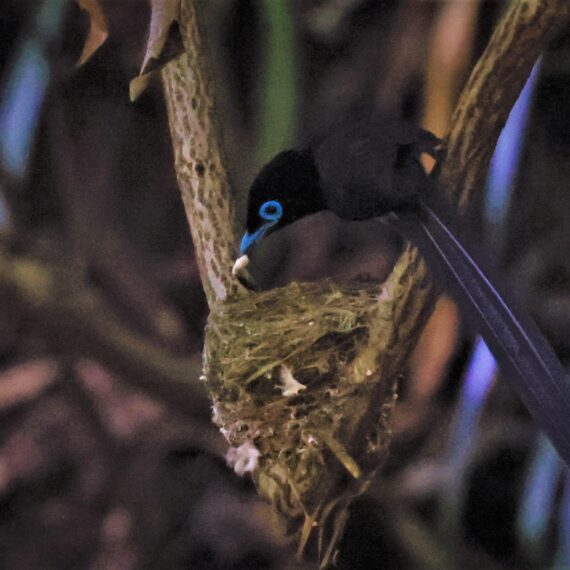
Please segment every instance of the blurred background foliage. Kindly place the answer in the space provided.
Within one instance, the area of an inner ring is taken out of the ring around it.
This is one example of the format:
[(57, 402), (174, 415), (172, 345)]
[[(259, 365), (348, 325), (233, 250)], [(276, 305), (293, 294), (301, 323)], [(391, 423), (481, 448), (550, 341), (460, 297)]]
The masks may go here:
[[(0, 5), (0, 291), (0, 565), (4, 568), (294, 568), (291, 552), (273, 531), (251, 485), (235, 477), (219, 459), (226, 446), (209, 423), (209, 406), (200, 382), (200, 352), (207, 309), (176, 184), (165, 111), (157, 79), (131, 104), (128, 87), (142, 64), (152, 11), (161, 1), (87, 0), (83, 2), (6, 0)], [(460, 323), (453, 302), (442, 297), (413, 357), (396, 413), (392, 456), (368, 494), (355, 504), (335, 563), (342, 568), (570, 568), (570, 486), (566, 469), (499, 374), (487, 348)], [(259, 167), (280, 149), (310, 141), (355, 104), (365, 103), (419, 122), (443, 137), (462, 86), (485, 46), (504, 5), (501, 1), (451, 0), (210, 0), (201, 4), (208, 37), (221, 126), (240, 222), (247, 188)], [(570, 112), (570, 30), (554, 42), (535, 67), (498, 144), (485, 191), (470, 213), (473, 235), (480, 239), (488, 262), (529, 309), (565, 363), (570, 357)], [(267, 288), (295, 279), (386, 277), (401, 245), (398, 236), (374, 223), (346, 224), (324, 214), (267, 239), (272, 249), (258, 252), (259, 279)], [(89, 38), (101, 47), (82, 58)]]

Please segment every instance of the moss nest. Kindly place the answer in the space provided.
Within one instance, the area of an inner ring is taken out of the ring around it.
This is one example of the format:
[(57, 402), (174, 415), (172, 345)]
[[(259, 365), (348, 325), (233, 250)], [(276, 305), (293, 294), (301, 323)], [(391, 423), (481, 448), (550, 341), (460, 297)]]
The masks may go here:
[(232, 446), (254, 453), (256, 461), (249, 465), (260, 492), (302, 535), (309, 535), (308, 527), (323, 526), (325, 518), (330, 518), (333, 504), (347, 506), (351, 498), (362, 491), (374, 470), (385, 455), (390, 436), (390, 416), (395, 403), (396, 383), (402, 368), (402, 351), (393, 325), (395, 308), (400, 305), (411, 277), (404, 273), (407, 261), (401, 258), (385, 284), (355, 283), (339, 285), (328, 281), (290, 285), (266, 292), (241, 294), (218, 305), (211, 312), (206, 332), (205, 378), (213, 403), (214, 419)]
[(289, 470), (302, 495), (306, 494), (327, 463), (322, 440), (324, 431), (331, 437), (345, 439), (349, 437), (350, 414), (342, 405), (358, 396), (372, 374), (372, 368), (357, 374), (352, 370), (361, 348), (369, 340), (371, 307), (376, 305), (381, 289), (377, 287), (340, 289), (330, 283), (296, 284), (264, 293), (239, 297), (221, 306), (212, 313), (208, 327), (207, 383), (214, 402), (214, 418), (232, 445), (239, 446), (247, 442), (253, 443), (261, 454), (260, 466), (275, 461)]

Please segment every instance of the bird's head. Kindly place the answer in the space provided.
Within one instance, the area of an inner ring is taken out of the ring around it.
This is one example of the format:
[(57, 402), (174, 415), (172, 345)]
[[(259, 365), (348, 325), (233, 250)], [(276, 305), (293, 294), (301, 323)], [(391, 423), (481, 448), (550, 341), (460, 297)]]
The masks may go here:
[(240, 254), (244, 254), (264, 236), (305, 216), (319, 211), (325, 208), (319, 184), (319, 176), (310, 151), (299, 151), (289, 150), (280, 153), (264, 166), (254, 181), (249, 191), (246, 228), (240, 244)]

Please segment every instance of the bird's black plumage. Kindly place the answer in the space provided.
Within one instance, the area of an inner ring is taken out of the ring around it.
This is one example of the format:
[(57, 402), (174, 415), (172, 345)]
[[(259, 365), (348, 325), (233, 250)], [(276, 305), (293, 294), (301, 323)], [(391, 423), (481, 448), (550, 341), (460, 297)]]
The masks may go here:
[(419, 161), (421, 152), (433, 152), (438, 140), (430, 133), (411, 125), (373, 115), (334, 129), (319, 142), (302, 151), (286, 151), (278, 155), (263, 168), (251, 187), (248, 204), (247, 231), (242, 240), (241, 249), (243, 254), (264, 235), (310, 214), (327, 208), (343, 219), (363, 220), (393, 212), (398, 218), (398, 225), (405, 235), (418, 246), (431, 268), (443, 275), (462, 312), (471, 318), (530, 411), (549, 436), (562, 457), (570, 464), (570, 382), (562, 366), (546, 341), (530, 320), (516, 316), (441, 218), (444, 201), (435, 183), (425, 172)]
[(280, 202), (283, 207), (283, 215), (273, 230), (320, 210), (329, 209), (342, 219), (359, 220), (380, 216), (392, 211), (418, 209), (420, 192), (430, 193), (433, 186), (418, 160), (421, 151), (431, 152), (439, 141), (433, 134), (407, 123), (386, 119), (373, 115), (348, 126), (341, 126), (307, 149), (302, 151), (288, 150), (279, 154), (263, 167), (251, 186), (248, 198), (247, 231), (252, 235), (263, 221), (258, 211), (265, 202), (272, 200)]

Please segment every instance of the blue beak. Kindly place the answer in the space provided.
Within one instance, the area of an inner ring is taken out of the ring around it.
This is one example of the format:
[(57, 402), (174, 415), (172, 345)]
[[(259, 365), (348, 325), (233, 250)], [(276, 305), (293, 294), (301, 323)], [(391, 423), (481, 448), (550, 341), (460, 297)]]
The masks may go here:
[(255, 242), (262, 238), (265, 234), (271, 227), (277, 223), (277, 220), (272, 220), (261, 225), (256, 231), (251, 234), (247, 232), (243, 235), (240, 245), (240, 252), (242, 255), (246, 253)]

